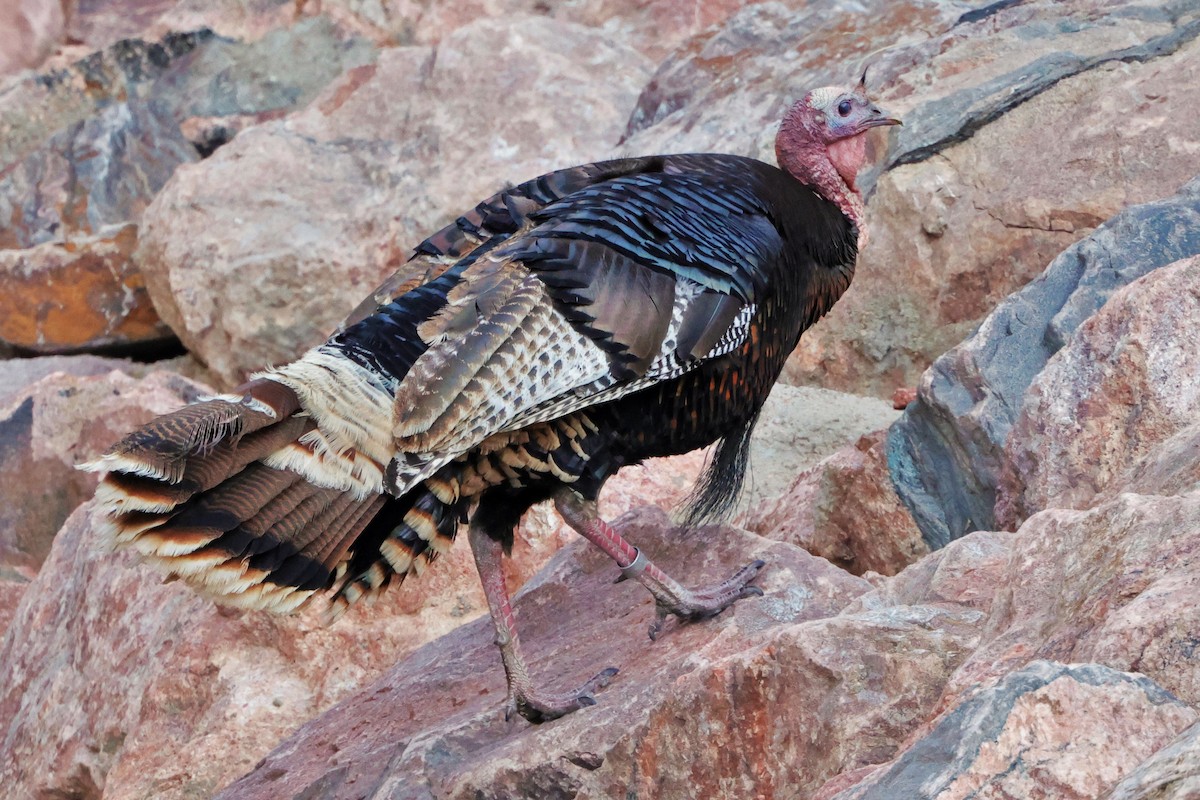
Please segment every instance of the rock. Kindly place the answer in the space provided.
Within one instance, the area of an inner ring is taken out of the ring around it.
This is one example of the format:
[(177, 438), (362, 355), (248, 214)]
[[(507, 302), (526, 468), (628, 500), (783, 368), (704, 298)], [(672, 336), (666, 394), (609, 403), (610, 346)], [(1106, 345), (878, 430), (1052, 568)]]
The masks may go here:
[(136, 226), (126, 225), (93, 237), (77, 238), (69, 243), (48, 243), (21, 250), (0, 250), (0, 284), (5, 288), (0, 297), (0, 340), (28, 352), (62, 353), (80, 349), (119, 348), (163, 342), (173, 338), (171, 331), (160, 321), (147, 294), (141, 274), (131, 265), (130, 256), (136, 241)]
[(1101, 309), (1085, 321), (1065, 347), (1057, 352), (1027, 390), (1022, 407), (1005, 445), (1006, 467), (997, 495), (996, 518), (1001, 526), (1015, 528), (1033, 513), (1048, 507), (1087, 508), (1099, 498), (1123, 490), (1131, 474), (1166, 441), (1200, 417), (1200, 354), (1194, 344), (1200, 337), (1200, 256), (1157, 269), (1115, 293)]
[(1000, 304), (973, 336), (938, 359), (921, 380), (917, 400), (891, 430), (888, 446), (889, 465), (899, 496), (912, 512), (927, 543), (934, 548), (973, 530), (995, 528), (996, 491), (1007, 457), (1003, 451), (1026, 391), (1054, 353), (1061, 349), (1078, 327), (1120, 287), (1164, 265), (1200, 253), (1200, 181), (1193, 181), (1177, 197), (1128, 209), (1058, 256), (1038, 279)]
[(799, 387), (777, 384), (764, 405), (752, 439), (750, 467), (747, 473), (745, 490), (740, 508), (750, 514), (764, 502), (772, 500), (787, 491), (799, 473), (868, 434), (892, 423), (899, 416), (881, 400), (811, 387)]
[[(67, 521), (37, 577), (29, 585), (0, 649), (0, 726), (0, 779), (14, 796), (54, 795), (176, 798), (211, 797), (218, 787), (246, 771), (282, 737), (421, 644), (479, 613), (484, 604), (467, 547), (459, 546), (422, 580), (388, 593), (371, 607), (356, 607), (333, 627), (323, 627), (319, 603), (297, 616), (283, 617), (221, 609), (178, 583), (164, 583), (159, 573), (136, 562), (132, 553), (98, 553), (87, 506), (83, 506)], [(531, 542), (531, 531), (524, 531), (518, 580), (535, 570), (558, 542)]]
[(156, 19), (177, 4), (179, 0), (77, 0), (70, 4), (66, 28), (66, 32), (71, 41), (81, 43), (96, 50), (108, 47), (123, 39), (132, 39), (143, 35)]
[(1116, 785), (1102, 800), (1183, 800), (1200, 795), (1200, 723), (1196, 723), (1185, 730), (1169, 744), (1161, 749), (1141, 764)]
[(889, 579), (875, 581), (877, 588), (846, 606), (846, 613), (884, 610), (888, 608), (925, 604), (950, 605), (976, 609), (985, 613), (990, 612), (995, 593), (1007, 567), (1013, 547), (1013, 535), (1000, 532), (976, 532), (953, 542), (911, 564)]
[(1200, 128), (1162, 113), (1163, 104), (1184, 106), (1200, 81), (1176, 82), (1174, 75), (1200, 75), (1199, 21), (1192, 3), (1126, 5), (1101, 11), (1085, 4), (1052, 3), (993, 4), (971, 10), (945, 3), (866, 3), (855, 18), (854, 36), (846, 35), (844, 6), (824, 1), (793, 11), (772, 3), (755, 4), (733, 15), (720, 30), (696, 37), (663, 64), (639, 100), (622, 146), (626, 152), (729, 151), (771, 160), (773, 127), (786, 104), (806, 87), (842, 81), (868, 53), (878, 99), (905, 119), (905, 128), (891, 130), (876, 173), (867, 174), (869, 243), (859, 259), (856, 282), (825, 319), (806, 334), (785, 373), (785, 380), (886, 397), (896, 385), (912, 385), (933, 359), (962, 339), (1001, 299), (1034, 277), (1055, 254), (1125, 206), (1167, 196), (1194, 174), (1193, 150)]
[(0, 5), (0, 76), (37, 66), (63, 37), (64, 25), (63, 7), (59, 0), (20, 0)]
[(141, 381), (115, 370), (105, 375), (84, 376), (53, 372), (12, 395), (0, 413), (0, 572), (9, 571), (30, 580), (36, 576), (58, 530), (74, 509), (94, 492), (98, 476), (75, 469), (78, 464), (99, 456), (106, 448), (130, 430), (205, 393), (208, 389), (170, 373), (156, 372)]
[(799, 474), (786, 492), (777, 498), (754, 508), (748, 515), (747, 528), (768, 538), (789, 542), (825, 558), (854, 574), (860, 575), (869, 570), (891, 576), (929, 552), (912, 517), (899, 501), (892, 486), (884, 453), (885, 430), (861, 438)]
[(127, 102), (150, 104), (178, 125), (191, 117), (214, 117), (252, 115), (261, 119), (279, 115), (306, 104), (343, 70), (373, 61), (375, 49), (361, 39), (343, 40), (327, 18), (314, 18), (271, 33), (254, 42), (240, 42), (216, 34), (209, 28), (188, 30), (177, 27), (155, 39), (128, 38), (41, 74), (29, 74), (11, 82), (0, 96), (0, 163), (4, 168), (23, 159), (57, 133), (84, 122), (109, 107)]
[(949, 696), (958, 695), (983, 682), (1005, 675), (1040, 657), (1068, 662), (1096, 662), (1118, 670), (1140, 672), (1188, 704), (1200, 703), (1200, 655), (1192, 643), (1200, 626), (1200, 612), (1195, 605), (1195, 587), (1200, 584), (1200, 566), (1193, 557), (1200, 520), (1200, 492), (1170, 497), (1122, 494), (1087, 511), (1051, 509), (1031, 517), (1011, 539), (1012, 551), (994, 583), (995, 589), (985, 635), (979, 647), (956, 673), (946, 690)]
[(9, 81), (0, 95), (0, 168), (7, 169), (23, 160), (57, 134), (81, 124), (110, 106), (132, 101), (153, 104), (164, 99), (153, 94), (154, 83), (168, 70), (187, 64), (196, 50), (212, 40), (211, 31), (172, 34), (159, 41), (128, 40), (44, 74), (31, 74)]
[[(60, 70), (19, 81), (0, 101), (0, 129), (9, 134), (0, 148), (0, 217), (10, 222), (0, 233), (0, 292), (18, 311), (1, 314), (0, 336), (12, 345), (36, 352), (55, 353), (164, 341), (171, 333), (158, 319), (131, 258), (142, 211), (180, 165), (200, 160), (197, 148), (212, 147), (212, 136), (232, 137), (234, 127), (279, 114), (307, 101), (346, 64), (360, 64), (374, 53), (364, 42), (338, 42), (328, 20), (311, 20), (248, 45), (221, 39), (206, 31), (190, 35), (172, 35), (157, 45), (138, 40), (124, 41)], [(237, 122), (193, 131), (208, 138), (201, 142), (189, 141), (180, 130), (183, 123), (197, 117)]]
[(975, 694), (940, 716), (927, 732), (889, 764), (872, 773), (866, 781), (832, 795), (818, 791), (817, 800), (883, 800), (887, 798), (920, 797), (930, 800), (964, 800), (968, 798), (1054, 798), (1058, 800), (1092, 800), (1117, 783), (1138, 761), (1155, 752), (1196, 719), (1198, 713), (1143, 676), (1120, 672), (1095, 664), (1069, 665), (1039, 660), (1004, 677), (997, 685)]
[(140, 374), (141, 367), (130, 360), (107, 358), (90, 355), (50, 356), (31, 358), (0, 359), (0, 409), (7, 407), (15, 396), (23, 392), (26, 387), (55, 372), (60, 372), (79, 377), (105, 375), (115, 370), (131, 374)]
[[(376, 65), (352, 70), (294, 119), (256, 126), (197, 166), (181, 170), (146, 213), (138, 258), (156, 307), (186, 345), (224, 380), (235, 381), (247, 372), (292, 359), (327, 336), (341, 318), (399, 264), (423, 237), (509, 180), (521, 181), (561, 166), (595, 159), (615, 140), (647, 70), (644, 58), (588, 28), (532, 17), (501, 21), (479, 20), (452, 33), (437, 47), (387, 50)], [(249, 181), (255, 192), (229, 192)], [(597, 73), (615, 76), (596, 85)]]
[[(1129, 3), (1105, 13), (1083, 5), (1046, 2), (1005, 7), (994, 3), (985, 19), (969, 15), (949, 32), (906, 48), (890, 48), (876, 66), (882, 99), (906, 121), (891, 137), (868, 207), (871, 238), (860, 258), (854, 286), (820, 325), (807, 334), (789, 365), (787, 376), (798, 382), (817, 381), (832, 388), (886, 396), (894, 385), (914, 384), (933, 360), (965, 338), (1003, 298), (1037, 276), (1058, 253), (1124, 207), (1168, 197), (1196, 173), (1194, 156), (1186, 152), (1200, 142), (1200, 124), (1177, 125), (1161, 108), (1200, 99), (1200, 20), (1193, 5), (1180, 3), (1166, 11), (1159, 2), (1140, 5), (1141, 16)], [(1196, 77), (1184, 87), (1175, 76)]]
[(621, 2), (610, 0), (585, 0), (568, 3), (550, 3), (543, 0), (441, 0), (436, 3), (403, 2), (384, 4), (359, 0), (333, 0), (321, 3), (321, 11), (348, 29), (370, 37), (384, 46), (399, 44), (436, 45), (454, 31), (480, 18), (502, 19), (531, 14), (543, 15), (554, 20), (595, 28), (613, 40), (624, 42), (655, 62), (659, 61), (696, 33), (727, 18), (732, 13), (757, 0), (716, 0), (681, 2), (673, 0), (636, 0)]
[(892, 405), (895, 410), (904, 410), (909, 405), (916, 401), (917, 391), (915, 387), (903, 387), (895, 390), (892, 395)]
[(651, 645), (643, 635), (653, 605), (643, 589), (629, 583), (612, 585), (613, 565), (600, 553), (575, 544), (559, 554), (517, 599), (517, 612), (536, 676), (552, 686), (569, 686), (611, 663), (623, 670), (594, 707), (540, 727), (502, 720), (504, 686), (489, 621), (481, 619), (426, 647), (283, 743), (250, 774), (223, 790), (221, 798), (296, 797), (550, 797), (567, 796), (710, 797), (803, 796), (838, 771), (883, 759), (935, 704), (941, 682), (973, 641), (980, 612), (923, 607), (829, 617), (869, 585), (798, 549), (731, 529), (706, 529), (704, 536), (667, 529), (662, 515), (640, 512), (622, 520), (634, 541), (642, 542), (660, 563), (691, 583), (728, 574), (732, 565), (761, 554), (772, 565), (758, 581), (767, 593), (707, 622), (675, 628)]
[(66, 243), (79, 234), (94, 235), (109, 227), (137, 220), (155, 193), (162, 187), (178, 165), (198, 160), (195, 150), (179, 132), (178, 126), (159, 106), (134, 101), (107, 106), (95, 116), (70, 126), (49, 138), (43, 146), (8, 168), (0, 181), (0, 214), (8, 223), (0, 237), (0, 246), (11, 249), (26, 248), (47, 242)]

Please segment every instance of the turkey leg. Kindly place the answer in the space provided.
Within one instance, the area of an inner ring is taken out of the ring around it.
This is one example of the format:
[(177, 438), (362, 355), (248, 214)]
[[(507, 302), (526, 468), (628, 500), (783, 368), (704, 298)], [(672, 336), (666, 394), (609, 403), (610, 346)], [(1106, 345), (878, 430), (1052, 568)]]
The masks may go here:
[(511, 719), (514, 711), (534, 723), (552, 720), (579, 709), (596, 704), (593, 693), (605, 687), (617, 672), (615, 668), (609, 668), (599, 673), (573, 693), (564, 695), (544, 694), (535, 691), (520, 645), (515, 619), (502, 567), (503, 550), (501, 543), (491, 538), (481, 527), (471, 524), (468, 532), (469, 540), (496, 632), (495, 642), (499, 648), (506, 675), (508, 691), (505, 712), (506, 719)]
[(621, 579), (633, 578), (648, 589), (656, 600), (656, 618), (649, 628), (650, 639), (657, 639), (668, 613), (688, 622), (714, 616), (740, 599), (764, 594), (760, 588), (748, 585), (765, 565), (765, 561), (757, 560), (745, 566), (723, 583), (697, 590), (689, 590), (667, 575), (599, 516), (595, 502), (585, 500), (571, 488), (563, 488), (555, 494), (555, 503), (560, 516), (577, 532), (610, 556), (622, 570)]

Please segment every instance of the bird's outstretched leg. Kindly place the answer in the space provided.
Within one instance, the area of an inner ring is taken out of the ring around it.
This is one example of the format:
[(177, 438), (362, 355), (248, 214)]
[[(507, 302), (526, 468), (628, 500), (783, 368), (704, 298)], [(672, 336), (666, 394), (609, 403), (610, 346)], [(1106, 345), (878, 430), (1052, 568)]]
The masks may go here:
[(506, 675), (508, 690), (505, 712), (506, 719), (511, 719), (514, 711), (535, 724), (554, 719), (596, 703), (593, 693), (605, 687), (617, 673), (617, 668), (606, 668), (573, 693), (562, 695), (545, 694), (535, 691), (521, 650), (515, 619), (502, 567), (503, 550), (501, 544), (490, 537), (481, 527), (472, 524), (469, 529), (469, 540), (496, 632), (495, 644), (499, 647)]
[(634, 578), (648, 589), (656, 600), (657, 614), (649, 629), (650, 639), (656, 639), (668, 614), (689, 621), (715, 616), (739, 599), (764, 594), (760, 588), (748, 585), (765, 565), (763, 561), (757, 560), (745, 566), (724, 582), (698, 590), (688, 590), (665, 573), (600, 517), (595, 503), (584, 499), (570, 488), (564, 488), (555, 495), (556, 508), (564, 520), (577, 532), (610, 556), (622, 570), (620, 579)]

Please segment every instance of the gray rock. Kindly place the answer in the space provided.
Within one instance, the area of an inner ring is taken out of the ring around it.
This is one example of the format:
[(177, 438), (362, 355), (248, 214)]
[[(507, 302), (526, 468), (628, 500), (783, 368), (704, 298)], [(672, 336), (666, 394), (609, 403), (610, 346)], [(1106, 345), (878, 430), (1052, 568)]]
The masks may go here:
[(941, 356), (923, 376), (917, 398), (891, 430), (888, 445), (889, 466), (898, 494), (914, 515), (928, 545), (937, 548), (971, 531), (994, 529), (996, 490), (1005, 460), (1004, 445), (1021, 406), (1023, 394), (1052, 355), (1057, 352), (1085, 319), (1101, 307), (1115, 290), (1159, 267), (1200, 252), (1200, 180), (1193, 180), (1175, 197), (1126, 209), (1055, 259), (1040, 277), (1002, 302), (969, 339)]
[[(1087, 789), (1103, 783), (1122, 764), (1121, 757), (1148, 749), (1153, 752), (1164, 735), (1167, 739), (1197, 716), (1193, 710), (1144, 676), (1120, 672), (1098, 664), (1069, 665), (1039, 660), (1008, 675), (992, 688), (981, 691), (945, 713), (932, 729), (883, 770), (857, 786), (837, 794), (832, 800), (891, 800), (895, 798), (937, 798), (964, 797), (965, 786), (980, 787), (978, 797), (1094, 797)], [(1105, 710), (1101, 720), (1092, 716), (1093, 735), (1073, 722), (1086, 720), (1097, 704)], [(1109, 759), (1103, 766), (1097, 756)]]
[(0, 236), (0, 246), (16, 250), (71, 239), (77, 234), (95, 234), (105, 227), (139, 219), (144, 208), (168, 180), (178, 165), (200, 160), (194, 148), (180, 133), (178, 125), (162, 105), (134, 99), (105, 107), (95, 115), (72, 124), (57, 133), (0, 177), (0, 217), (8, 223)]
[(1101, 800), (1186, 800), (1200, 797), (1200, 722), (1189, 727), (1168, 745), (1157, 752), (1137, 767), (1106, 795)]

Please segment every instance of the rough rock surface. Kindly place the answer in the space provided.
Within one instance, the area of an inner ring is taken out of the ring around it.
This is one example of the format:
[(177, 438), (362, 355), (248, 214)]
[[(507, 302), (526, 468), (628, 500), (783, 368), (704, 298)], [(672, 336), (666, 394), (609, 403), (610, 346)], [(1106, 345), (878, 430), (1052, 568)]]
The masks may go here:
[(929, 552), (911, 515), (900, 502), (891, 483), (884, 451), (886, 431), (878, 431), (861, 438), (798, 474), (785, 492), (769, 495), (747, 514), (746, 528), (763, 536), (795, 544), (855, 574), (871, 571), (891, 576)]
[(345, 26), (383, 43), (436, 45), (454, 31), (479, 18), (509, 18), (520, 15), (538, 14), (560, 21), (595, 28), (611, 38), (625, 43), (657, 62), (700, 30), (723, 21), (732, 13), (757, 0), (574, 0), (568, 3), (553, 3), (542, 0), (440, 0), (436, 3), (414, 2), (410, 0), (382, 3), (359, 0), (326, 0), (320, 9)]
[(0, 297), (0, 340), (27, 352), (61, 353), (79, 349), (91, 349), (161, 342), (174, 336), (160, 320), (151, 303), (141, 275), (129, 260), (137, 237), (136, 226), (126, 225), (89, 237), (78, 237), (67, 243), (50, 242), (21, 250), (0, 250), (0, 284), (4, 290)]
[(106, 358), (92, 355), (77, 355), (73, 356), (48, 356), (32, 358), (14, 358), (0, 361), (0, 408), (6, 408), (13, 398), (35, 382), (55, 372), (60, 372), (79, 377), (105, 375), (115, 370), (134, 375), (141, 374), (144, 366), (125, 359)]
[(940, 716), (930, 731), (904, 754), (853, 788), (830, 795), (819, 791), (817, 800), (887, 800), (911, 797), (932, 800), (965, 800), (969, 798), (1009, 798), (1071, 800), (1093, 800), (1128, 773), (1131, 767), (1163, 746), (1197, 717), (1197, 712), (1143, 676), (1120, 672), (1096, 664), (1068, 665), (1039, 660), (1004, 677), (999, 683), (965, 700)]
[(948, 691), (957, 692), (1021, 666), (1034, 658), (1101, 663), (1115, 669), (1141, 672), (1187, 703), (1200, 704), (1200, 654), (1194, 645), (1200, 619), (1194, 596), (1200, 584), (1200, 492), (1177, 496), (1122, 494), (1087, 511), (1051, 509), (1031, 517), (1017, 532), (1010, 557), (997, 580), (987, 631), (981, 646), (956, 674)]
[(1101, 7), (1085, 2), (994, 3), (981, 8), (941, 3), (867, 3), (849, 13), (837, 2), (817, 2), (794, 12), (772, 2), (751, 6), (734, 15), (719, 31), (699, 36), (665, 62), (639, 100), (623, 147), (632, 152), (722, 150), (772, 159), (771, 127), (789, 100), (805, 87), (843, 81), (861, 59), (868, 60), (880, 100), (905, 119), (905, 128), (891, 131), (880, 174), (866, 175), (862, 185), (875, 188), (867, 209), (872, 238), (860, 259), (854, 285), (824, 321), (807, 334), (788, 367), (788, 380), (887, 397), (898, 385), (911, 385), (930, 362), (969, 332), (995, 303), (1031, 279), (1056, 253), (1126, 205), (1167, 196), (1195, 173), (1194, 153), (1200, 130), (1194, 120), (1182, 124), (1161, 109), (1189, 104), (1200, 81), (1179, 78), (1200, 75), (1199, 20), (1193, 3), (1131, 3)]
[(1143, 762), (1107, 794), (1101, 800), (1186, 800), (1200, 795), (1200, 723), (1196, 723), (1180, 734), (1176, 739)]
[(1054, 353), (1061, 349), (1083, 321), (1102, 306), (1115, 290), (1161, 266), (1200, 253), (1200, 181), (1193, 181), (1176, 197), (1127, 209), (1054, 259), (1039, 278), (1001, 303), (973, 336), (938, 359), (919, 384), (918, 399), (891, 430), (888, 447), (889, 464), (898, 494), (913, 513), (927, 542), (935, 547), (973, 530), (993, 528), (997, 487), (1005, 470), (1004, 446), (1020, 411), (1023, 395)]
[(488, 620), (480, 620), (427, 647), (295, 735), (247, 776), (219, 795), (226, 798), (387, 796), (397, 798), (566, 796), (713, 797), (787, 796), (812, 790), (837, 771), (885, 758), (938, 698), (936, 689), (975, 637), (980, 612), (922, 607), (830, 617), (870, 585), (792, 546), (726, 528), (692, 535), (668, 529), (661, 514), (642, 514), (623, 521), (630, 534), (686, 582), (718, 578), (745, 559), (762, 556), (772, 565), (758, 581), (767, 593), (705, 623), (675, 628), (652, 644), (644, 638), (653, 605), (644, 590), (628, 582), (612, 585), (613, 565), (600, 553), (576, 545), (563, 550), (518, 599), (517, 611), (536, 674), (549, 685), (566, 687), (613, 663), (623, 670), (595, 707), (543, 726), (502, 720), (503, 682)]
[(191, 163), (236, 132), (231, 127), (278, 115), (307, 101), (346, 65), (356, 65), (372, 58), (373, 50), (363, 42), (338, 42), (328, 20), (310, 20), (248, 44), (222, 39), (205, 30), (190, 34), (170, 34), (159, 43), (125, 40), (66, 66), (16, 80), (0, 96), (0, 216), (7, 224), (0, 231), (0, 293), (8, 307), (0, 308), (0, 340), (28, 351), (54, 353), (162, 340), (172, 334), (158, 319), (131, 258), (141, 214), (180, 164)]
[(30, 580), (36, 576), (57, 531), (74, 509), (94, 492), (98, 476), (75, 469), (76, 465), (98, 456), (114, 441), (133, 428), (206, 392), (206, 388), (168, 372), (156, 372), (141, 381), (117, 371), (106, 375), (86, 376), (53, 372), (12, 395), (0, 410), (0, 563)]
[(63, 4), (57, 0), (18, 0), (0, 5), (0, 77), (24, 68), (35, 67), (46, 57), (61, 38), (64, 31)]
[(1078, 328), (1073, 338), (1049, 362), (1029, 388), (1005, 448), (1007, 470), (998, 490), (996, 520), (1003, 527), (1016, 527), (1033, 513), (1048, 507), (1087, 508), (1099, 497), (1122, 490), (1132, 472), (1164, 443), (1200, 418), (1200, 348), (1200, 257), (1193, 257), (1151, 272), (1113, 295), (1106, 304)]
[[(643, 57), (588, 28), (530, 16), (519, 24), (483, 19), (455, 31), (436, 48), (397, 48), (384, 53), (377, 64), (350, 71), (306, 110), (291, 120), (254, 127), (199, 165), (181, 170), (147, 212), (138, 259), (157, 309), (192, 351), (227, 381), (270, 364), (289, 361), (330, 334), (337, 322), (381, 281), (426, 234), (498, 189), (504, 180), (521, 181), (561, 166), (596, 159), (615, 140), (649, 68)], [(231, 192), (229, 187), (249, 181), (256, 192)], [(595, 84), (596, 73), (613, 74), (613, 80)]]

